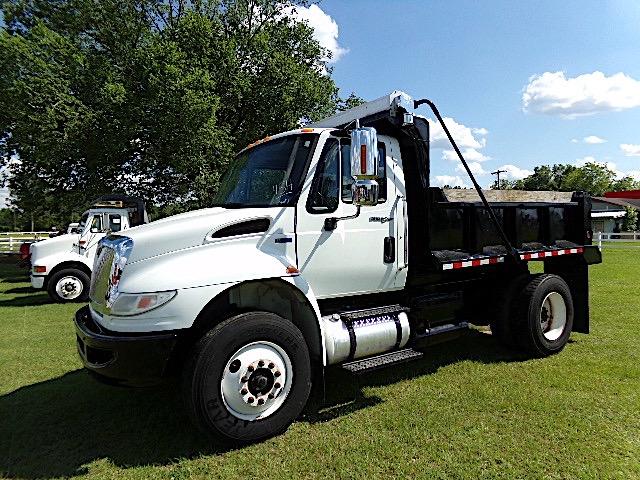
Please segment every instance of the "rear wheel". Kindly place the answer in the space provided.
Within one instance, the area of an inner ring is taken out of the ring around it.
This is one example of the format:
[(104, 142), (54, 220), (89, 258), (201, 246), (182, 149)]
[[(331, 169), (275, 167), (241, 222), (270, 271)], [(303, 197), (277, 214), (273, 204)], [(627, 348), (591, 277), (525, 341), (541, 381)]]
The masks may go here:
[(301, 413), (309, 396), (311, 385), (311, 372), (309, 355), (305, 340), (299, 329), (289, 321), (274, 314), (263, 312), (251, 312), (235, 316), (214, 327), (197, 344), (184, 372), (183, 385), (186, 406), (195, 424), (206, 432), (232, 441), (244, 443), (258, 441), (283, 432)]
[(547, 356), (558, 352), (563, 349), (569, 339), (573, 324), (573, 302), (569, 287), (563, 279), (556, 275), (545, 274), (534, 277), (519, 295), (514, 325), (514, 331), (520, 346), (535, 356)]
[(85, 301), (88, 299), (90, 279), (86, 273), (78, 269), (72, 268), (60, 270), (52, 275), (48, 280), (47, 289), (48, 293), (52, 300), (59, 302)]

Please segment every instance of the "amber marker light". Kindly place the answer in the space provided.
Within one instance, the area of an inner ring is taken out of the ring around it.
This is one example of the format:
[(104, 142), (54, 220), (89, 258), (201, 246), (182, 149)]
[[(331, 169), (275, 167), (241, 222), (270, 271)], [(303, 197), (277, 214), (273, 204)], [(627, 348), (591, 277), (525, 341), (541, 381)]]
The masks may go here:
[(311, 133), (315, 130), (312, 128), (302, 128), (301, 131), (303, 133)]
[(299, 273), (299, 271), (296, 266), (289, 265), (288, 267), (287, 265), (286, 271), (288, 274), (292, 274)]
[(367, 170), (367, 157), (366, 159), (367, 153), (367, 148), (365, 144), (361, 144), (360, 154), (361, 172), (362, 174), (366, 174)]
[(46, 271), (46, 266), (34, 266), (34, 273), (45, 273)]

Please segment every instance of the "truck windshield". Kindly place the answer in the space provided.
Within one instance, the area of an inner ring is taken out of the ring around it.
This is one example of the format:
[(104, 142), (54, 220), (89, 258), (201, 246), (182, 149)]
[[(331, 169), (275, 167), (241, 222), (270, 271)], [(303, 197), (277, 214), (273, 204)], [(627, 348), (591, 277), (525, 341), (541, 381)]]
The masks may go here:
[(77, 227), (76, 228), (78, 232), (83, 232), (86, 226), (89, 214), (89, 211), (85, 211), (82, 215), (82, 216)]
[(313, 153), (317, 134), (301, 134), (287, 136), (272, 140), (242, 152), (231, 162), (228, 170), (222, 178), (218, 192), (214, 199), (214, 206), (233, 207), (247, 207), (290, 206), (295, 204), (304, 180), (303, 176), (308, 160)]

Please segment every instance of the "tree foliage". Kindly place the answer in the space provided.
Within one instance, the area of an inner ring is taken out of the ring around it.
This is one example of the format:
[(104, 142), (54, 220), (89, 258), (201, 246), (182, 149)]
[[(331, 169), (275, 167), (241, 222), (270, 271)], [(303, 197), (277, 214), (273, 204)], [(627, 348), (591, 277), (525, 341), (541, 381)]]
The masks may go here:
[(20, 159), (11, 165), (8, 182), (16, 209), (41, 215), (48, 211), (57, 212), (62, 222), (71, 220), (72, 213), (100, 194), (118, 192), (140, 195), (168, 211), (178, 211), (207, 205), (217, 187), (219, 177), (233, 153), (249, 143), (268, 134), (297, 127), (301, 118), (317, 119), (332, 113), (338, 108), (358, 100), (356, 96), (340, 101), (326, 61), (329, 55), (312, 37), (312, 28), (287, 14), (296, 4), (264, 0), (72, 0), (9, 0), (2, 3), (6, 28), (0, 31), (0, 155), (6, 167), (12, 157)]
[(591, 162), (579, 167), (568, 164), (556, 164), (552, 166), (543, 165), (534, 168), (534, 173), (523, 179), (515, 181), (501, 181), (501, 189), (510, 188), (520, 190), (584, 191), (594, 196), (601, 196), (607, 191), (622, 191), (640, 188), (640, 183), (628, 176), (616, 180), (616, 174), (605, 165)]
[(625, 216), (623, 217), (622, 230), (625, 231), (636, 231), (638, 224), (638, 211), (634, 208), (629, 206), (625, 206)]

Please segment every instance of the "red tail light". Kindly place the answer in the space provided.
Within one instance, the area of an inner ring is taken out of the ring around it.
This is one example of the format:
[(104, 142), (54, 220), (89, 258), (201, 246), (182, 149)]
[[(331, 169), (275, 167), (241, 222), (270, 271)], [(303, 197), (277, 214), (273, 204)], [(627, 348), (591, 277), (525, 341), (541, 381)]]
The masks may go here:
[(31, 257), (30, 256), (29, 250), (30, 244), (28, 243), (22, 243), (19, 250), (20, 256), (22, 260), (25, 260)]

